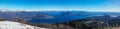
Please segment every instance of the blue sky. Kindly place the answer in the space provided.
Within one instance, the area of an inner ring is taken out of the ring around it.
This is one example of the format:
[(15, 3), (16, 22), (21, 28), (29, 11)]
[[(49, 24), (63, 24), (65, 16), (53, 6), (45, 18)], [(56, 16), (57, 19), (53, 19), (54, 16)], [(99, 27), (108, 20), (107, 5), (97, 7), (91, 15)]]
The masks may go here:
[(14, 10), (12, 11), (19, 10), (24, 10), (37, 11), (86, 11), (99, 12), (97, 11), (102, 12), (120, 12), (120, 0), (0, 0), (0, 9), (9, 10)]

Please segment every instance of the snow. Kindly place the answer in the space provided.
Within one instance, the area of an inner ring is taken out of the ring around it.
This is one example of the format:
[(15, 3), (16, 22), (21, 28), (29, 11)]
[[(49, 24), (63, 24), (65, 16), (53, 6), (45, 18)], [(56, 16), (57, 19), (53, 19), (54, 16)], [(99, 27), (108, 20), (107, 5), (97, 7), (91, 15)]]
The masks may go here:
[(45, 29), (47, 28), (42, 28), (33, 26), (20, 23), (16, 22), (8, 21), (0, 21), (0, 29)]

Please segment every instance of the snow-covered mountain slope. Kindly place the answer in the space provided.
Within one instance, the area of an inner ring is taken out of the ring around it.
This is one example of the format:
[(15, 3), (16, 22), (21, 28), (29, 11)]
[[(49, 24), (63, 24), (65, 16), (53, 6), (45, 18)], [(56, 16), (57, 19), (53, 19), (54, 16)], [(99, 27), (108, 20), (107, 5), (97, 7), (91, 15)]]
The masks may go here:
[(50, 29), (48, 28), (42, 28), (33, 26), (20, 23), (16, 22), (8, 21), (0, 21), (0, 29)]

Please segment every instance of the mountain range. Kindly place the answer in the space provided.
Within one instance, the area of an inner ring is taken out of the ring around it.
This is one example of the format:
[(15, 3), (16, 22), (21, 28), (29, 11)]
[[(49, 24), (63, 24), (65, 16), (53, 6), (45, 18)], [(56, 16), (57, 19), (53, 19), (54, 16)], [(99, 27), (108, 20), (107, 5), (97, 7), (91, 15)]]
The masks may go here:
[(26, 12), (28, 11), (15, 12), (11, 12), (7, 11), (9, 12), (0, 12), (0, 18), (2, 18), (8, 20), (13, 20), (22, 19), (26, 19), (26, 21), (33, 23), (57, 23), (61, 22), (70, 21), (72, 20), (84, 18), (94, 16), (98, 16), (106, 14), (119, 16), (120, 14), (120, 13), (116, 12), (92, 12), (78, 11), (32, 11)]

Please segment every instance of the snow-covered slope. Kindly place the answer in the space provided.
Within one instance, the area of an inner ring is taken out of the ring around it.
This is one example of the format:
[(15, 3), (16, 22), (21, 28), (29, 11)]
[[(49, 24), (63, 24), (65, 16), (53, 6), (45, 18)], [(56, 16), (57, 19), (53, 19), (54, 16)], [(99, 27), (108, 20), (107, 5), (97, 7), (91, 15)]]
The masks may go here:
[(0, 29), (49, 29), (47, 28), (42, 28), (33, 26), (20, 23), (16, 22), (8, 21), (0, 21)]

